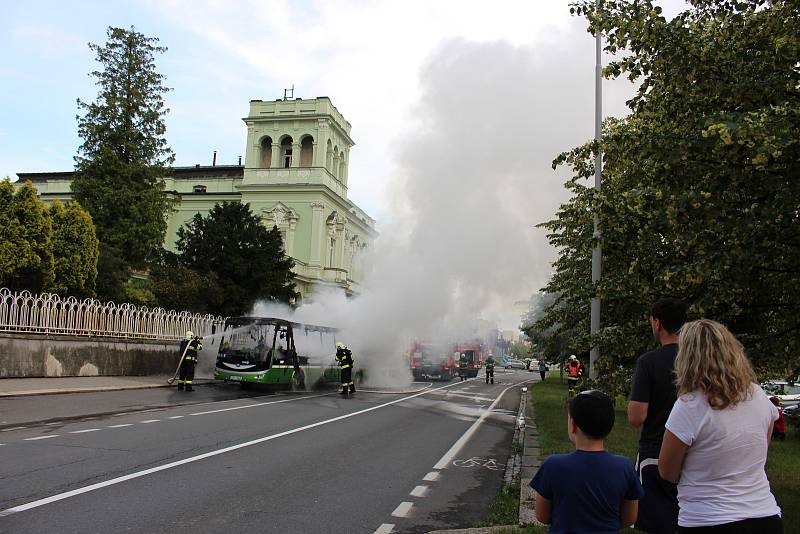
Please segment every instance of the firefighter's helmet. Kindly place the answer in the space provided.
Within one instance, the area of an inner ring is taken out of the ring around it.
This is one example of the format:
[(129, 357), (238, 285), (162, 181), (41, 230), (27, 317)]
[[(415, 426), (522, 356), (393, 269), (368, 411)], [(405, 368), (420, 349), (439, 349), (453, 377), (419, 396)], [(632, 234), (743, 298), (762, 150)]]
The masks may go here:
[(341, 349), (345, 348), (345, 346), (343, 342), (340, 341), (336, 343), (336, 345), (337, 349)]
[(186, 333), (186, 339), (192, 339), (194, 337), (194, 333), (192, 331), (188, 330)]
[(577, 360), (577, 357), (574, 355), (570, 355), (569, 359), (573, 361)]

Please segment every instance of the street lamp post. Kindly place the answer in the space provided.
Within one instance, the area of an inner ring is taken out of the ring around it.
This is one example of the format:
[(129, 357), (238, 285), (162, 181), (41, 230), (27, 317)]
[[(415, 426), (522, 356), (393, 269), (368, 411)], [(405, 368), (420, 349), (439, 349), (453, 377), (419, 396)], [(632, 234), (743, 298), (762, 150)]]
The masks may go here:
[[(602, 161), (602, 153), (600, 148), (601, 136), (602, 108), (602, 95), (601, 34), (599, 28), (596, 28), (596, 34), (595, 97), (595, 142), (596, 146), (595, 163), (595, 190), (599, 193), (601, 189)], [(593, 224), (593, 237), (597, 242), (592, 252), (592, 270), (591, 277), (593, 285), (600, 281), (602, 269), (602, 254), (600, 242), (599, 215), (595, 210)], [(600, 323), (601, 301), (596, 292), (591, 301), (590, 333), (593, 337), (600, 329)], [(600, 356), (600, 351), (597, 343), (593, 342), (590, 352), (590, 378), (597, 378), (596, 363)], [(597, 0), (596, 7), (596, 16), (599, 17), (601, 0)]]

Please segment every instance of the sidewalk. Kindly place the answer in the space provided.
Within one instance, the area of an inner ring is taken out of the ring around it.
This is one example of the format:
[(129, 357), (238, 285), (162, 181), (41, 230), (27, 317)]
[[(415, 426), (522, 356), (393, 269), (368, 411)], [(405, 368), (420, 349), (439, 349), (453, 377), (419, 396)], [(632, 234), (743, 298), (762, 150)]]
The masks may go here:
[[(0, 379), (0, 397), (55, 394), (142, 389), (169, 387), (167, 380), (170, 376), (162, 375), (125, 377), (119, 376), (69, 377), (33, 378), (6, 378)], [(209, 379), (195, 379), (195, 384), (201, 384), (213, 381)]]

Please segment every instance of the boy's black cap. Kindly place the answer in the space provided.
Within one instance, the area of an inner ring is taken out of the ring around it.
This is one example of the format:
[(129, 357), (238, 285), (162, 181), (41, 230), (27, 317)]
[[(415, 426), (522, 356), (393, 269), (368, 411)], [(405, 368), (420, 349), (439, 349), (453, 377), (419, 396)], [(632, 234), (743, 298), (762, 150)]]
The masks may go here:
[(569, 406), (569, 414), (583, 433), (592, 438), (601, 439), (607, 436), (612, 430), (615, 419), (615, 413), (612, 399), (606, 394), (598, 390), (588, 390), (580, 393), (571, 399)]

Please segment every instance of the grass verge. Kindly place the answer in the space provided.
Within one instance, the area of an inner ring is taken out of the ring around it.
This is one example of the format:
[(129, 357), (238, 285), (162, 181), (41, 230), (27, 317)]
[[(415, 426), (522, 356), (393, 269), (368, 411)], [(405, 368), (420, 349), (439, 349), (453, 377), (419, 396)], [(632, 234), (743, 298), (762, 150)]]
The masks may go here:
[[(767, 466), (768, 475), (772, 491), (783, 511), (784, 528), (785, 532), (800, 532), (800, 433), (797, 428), (790, 428), (787, 424), (787, 436), (784, 442), (773, 442), (770, 448)], [(530, 390), (542, 453), (542, 460), (551, 454), (572, 452), (574, 447), (567, 436), (566, 384), (561, 384), (558, 379), (552, 378), (545, 382), (534, 384)], [(626, 456), (634, 463), (636, 456), (639, 431), (627, 423), (626, 404), (625, 399), (616, 399), (616, 422), (613, 430), (606, 440), (606, 449), (611, 453)], [(514, 533), (534, 534), (545, 531), (520, 529)], [(622, 532), (635, 533), (640, 531), (630, 529)], [(530, 481), (522, 480), (526, 484)]]

